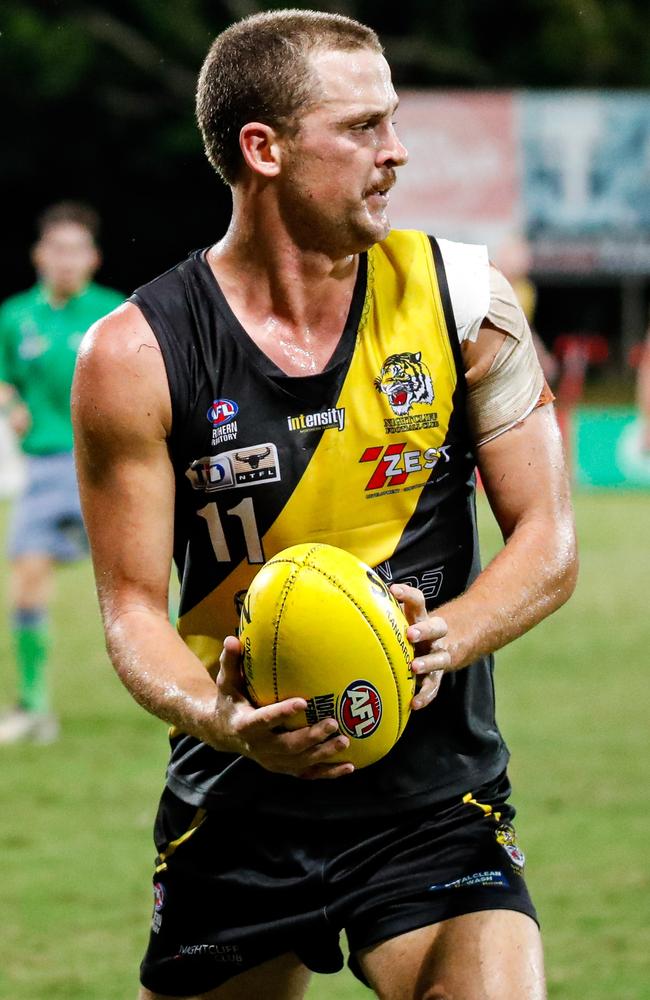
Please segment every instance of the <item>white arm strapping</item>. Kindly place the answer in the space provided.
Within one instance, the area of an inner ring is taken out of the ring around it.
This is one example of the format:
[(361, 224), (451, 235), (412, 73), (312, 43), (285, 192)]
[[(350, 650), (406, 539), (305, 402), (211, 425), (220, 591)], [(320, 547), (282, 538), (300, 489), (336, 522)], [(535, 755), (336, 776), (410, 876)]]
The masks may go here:
[(488, 372), (468, 389), (468, 414), (477, 447), (487, 443), (525, 419), (538, 404), (544, 387), (544, 376), (535, 349), (530, 328), (512, 288), (500, 271), (491, 265), (489, 282), (490, 292), (490, 303), (486, 318), (497, 328), (507, 334), (506, 340), (499, 349)]

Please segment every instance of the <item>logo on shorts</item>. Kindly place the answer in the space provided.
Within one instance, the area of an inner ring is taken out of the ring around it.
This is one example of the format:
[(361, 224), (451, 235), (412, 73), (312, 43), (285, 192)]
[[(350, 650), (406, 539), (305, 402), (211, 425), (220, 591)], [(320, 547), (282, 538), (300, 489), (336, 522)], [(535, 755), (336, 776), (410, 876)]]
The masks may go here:
[(158, 913), (163, 908), (165, 897), (165, 893), (164, 886), (160, 883), (156, 882), (153, 887), (154, 891), (154, 908)]
[(228, 944), (222, 945), (211, 942), (209, 943), (185, 944), (180, 945), (176, 958), (199, 958), (203, 959), (208, 958), (220, 963), (225, 963), (242, 964), (244, 955), (243, 957), (239, 944)]
[(514, 868), (519, 872), (523, 871), (525, 864), (525, 856), (522, 850), (518, 846), (516, 842), (516, 834), (513, 826), (508, 823), (503, 823), (497, 828), (495, 836), (498, 843), (503, 847), (509, 858)]
[(164, 905), (165, 899), (165, 893), (164, 886), (158, 882), (153, 883), (154, 899), (154, 910), (152, 918), (151, 927), (154, 933), (159, 933), (162, 922), (162, 916), (161, 911)]
[(445, 882), (441, 882), (433, 884), (428, 887), (428, 891), (432, 892), (451, 889), (481, 887), (509, 887), (509, 883), (503, 872), (499, 870), (486, 870), (467, 875)]
[(382, 702), (378, 691), (370, 682), (363, 680), (357, 680), (347, 687), (340, 699), (339, 710), (339, 717), (342, 727), (349, 736), (358, 739), (368, 738), (379, 726), (382, 715)]

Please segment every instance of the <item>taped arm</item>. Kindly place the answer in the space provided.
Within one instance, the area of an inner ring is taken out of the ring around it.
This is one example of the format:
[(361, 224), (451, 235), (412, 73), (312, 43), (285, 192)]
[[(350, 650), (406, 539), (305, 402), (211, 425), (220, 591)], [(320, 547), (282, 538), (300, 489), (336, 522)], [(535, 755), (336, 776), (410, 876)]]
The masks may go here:
[(491, 265), (489, 272), (489, 308), (474, 340), (466, 339), (461, 346), (465, 363), (468, 388), (468, 414), (476, 446), (482, 446), (523, 421), (536, 407), (552, 401), (553, 397), (547, 384), (536, 352), (530, 327), (510, 285), (498, 269)]
[[(455, 671), (474, 662), (478, 655), (494, 652), (521, 635), (563, 604), (574, 590), (577, 571), (576, 545), (568, 478), (559, 431), (552, 406), (542, 405), (552, 400), (536, 358), (529, 329), (510, 286), (496, 269), (491, 268), (490, 295), (485, 295), (482, 320), (458, 325), (469, 393), (469, 414), (478, 447), (478, 464), (488, 499), (506, 544), (463, 594), (425, 617), (423, 596), (414, 590), (411, 597), (421, 599), (421, 617), (415, 617), (419, 636), (409, 635), (412, 641), (418, 640), (418, 656), (413, 665), (416, 674), (434, 676), (439, 669)], [(426, 677), (418, 696), (423, 704), (435, 694), (435, 684), (428, 688)], [(429, 653), (419, 652), (428, 645)]]
[(479, 465), (482, 479), (490, 505), (501, 530), (505, 545), (462, 595), (436, 611), (448, 624), (448, 636), (438, 644), (449, 652), (451, 671), (467, 665), (479, 655), (497, 650), (524, 633), (562, 605), (574, 590), (577, 573), (577, 552), (568, 478), (565, 466), (561, 438), (551, 406), (537, 409), (523, 422), (486, 444), (479, 452)]
[(451, 670), (469, 664), (478, 653), (492, 652), (521, 635), (563, 604), (574, 590), (577, 570), (576, 544), (568, 478), (560, 434), (552, 407), (544, 405), (553, 401), (537, 358), (530, 329), (510, 284), (496, 268), (490, 266), (490, 300), (488, 312), (473, 342), (466, 339), (461, 348), (467, 365), (468, 411), (478, 450), (478, 464), (488, 499), (506, 544), (463, 595), (437, 612), (449, 622), (448, 649), (451, 655)]

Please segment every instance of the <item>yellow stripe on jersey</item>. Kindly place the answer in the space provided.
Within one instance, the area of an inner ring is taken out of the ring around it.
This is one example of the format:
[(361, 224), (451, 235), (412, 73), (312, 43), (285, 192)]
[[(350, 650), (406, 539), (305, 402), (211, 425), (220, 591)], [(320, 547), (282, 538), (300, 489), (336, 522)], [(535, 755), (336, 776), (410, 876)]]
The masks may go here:
[[(398, 232), (369, 252), (369, 305), (346, 380), (336, 406), (345, 410), (346, 419), (344, 435), (325, 434), (296, 490), (263, 540), (267, 556), (296, 541), (315, 541), (340, 546), (373, 566), (390, 557), (419, 500), (419, 487), (427, 481), (431, 470), (421, 461), (421, 469), (409, 476), (410, 491), (390, 492), (388, 488), (369, 500), (366, 486), (373, 466), (359, 461), (369, 447), (408, 440), (408, 450), (421, 453), (444, 444), (451, 412), (451, 398), (457, 378), (448, 342), (441, 303), (432, 302), (431, 287), (438, 288), (426, 266), (432, 259), (428, 240), (423, 234)], [(429, 409), (437, 413), (438, 426), (387, 436), (384, 421), (393, 415), (385, 397), (373, 385), (387, 358), (404, 352), (421, 353), (430, 371), (436, 395)]]
[[(262, 538), (266, 560), (285, 547), (300, 542), (317, 541), (345, 548), (373, 567), (392, 556), (444, 446), (451, 416), (457, 376), (429, 239), (423, 233), (395, 230), (385, 241), (368, 250), (368, 288), (355, 349), (336, 407), (345, 409), (345, 432), (324, 431), (305, 471), (278, 517)], [(246, 589), (259, 567), (245, 562), (234, 567), (228, 578), (179, 620), (179, 632), (214, 676), (223, 638), (237, 625), (233, 594)], [(399, 367), (421, 371), (422, 399), (404, 403), (399, 394), (389, 397)]]

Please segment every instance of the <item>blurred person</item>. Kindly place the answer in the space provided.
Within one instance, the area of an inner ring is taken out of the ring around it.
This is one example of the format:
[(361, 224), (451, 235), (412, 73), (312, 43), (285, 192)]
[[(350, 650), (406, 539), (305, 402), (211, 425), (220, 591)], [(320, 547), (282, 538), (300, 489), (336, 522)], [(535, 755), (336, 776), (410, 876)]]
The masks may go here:
[(69, 396), (77, 351), (86, 328), (121, 302), (122, 296), (91, 281), (102, 260), (96, 243), (99, 219), (93, 208), (77, 202), (62, 202), (47, 208), (38, 221), (38, 237), (31, 256), (39, 280), (33, 287), (6, 300), (0, 307), (0, 405), (7, 421), (18, 438), (25, 457), (25, 484), (14, 505), (8, 533), (10, 623), (18, 675), (16, 706), (0, 716), (0, 745), (26, 740), (44, 744), (56, 738), (60, 726), (52, 710), (48, 670), (50, 639), (48, 619), (55, 565), (80, 558), (87, 550), (75, 478)]
[[(0, 500), (15, 496), (23, 480), (23, 462), (15, 436), (2, 412), (2, 408), (0, 403)], [(0, 386), (0, 398), (2, 395), (2, 390)]]
[[(342, 967), (339, 932), (347, 932), (352, 971), (384, 1000), (458, 997), (464, 1000), (541, 1000), (545, 993), (540, 937), (515, 834), (505, 746), (494, 719), (492, 652), (531, 628), (568, 598), (575, 582), (575, 538), (560, 436), (525, 318), (502, 274), (490, 266), (486, 249), (390, 229), (389, 192), (407, 155), (395, 129), (397, 98), (376, 33), (348, 17), (308, 11), (278, 11), (240, 20), (216, 38), (200, 73), (197, 109), (208, 157), (232, 190), (233, 212), (226, 236), (145, 286), (90, 331), (80, 351), (72, 397), (79, 482), (110, 656), (121, 679), (141, 706), (172, 725), (171, 758), (155, 827), (154, 907), (148, 948), (141, 969), (141, 1000), (170, 996), (220, 1000), (300, 1000), (313, 970), (332, 973)], [(298, 697), (257, 709), (246, 696), (236, 629), (241, 599), (261, 562), (290, 544), (315, 540), (347, 548), (380, 572), (407, 613), (418, 685), (406, 731), (388, 756), (364, 770), (331, 759), (350, 745), (331, 716), (290, 732), (283, 724), (308, 706)], [(488, 567), (480, 571), (474, 502), (475, 462), (507, 544)], [(172, 557), (183, 581), (177, 631), (167, 619), (167, 591)]]
[(640, 355), (637, 376), (637, 400), (639, 416), (641, 423), (641, 447), (644, 452), (650, 454), (650, 327)]
[(501, 243), (494, 262), (510, 283), (531, 329), (534, 345), (547, 381), (553, 386), (559, 375), (559, 365), (557, 360), (547, 347), (535, 328), (535, 315), (537, 304), (537, 289), (530, 276), (532, 264), (532, 255), (530, 245), (526, 238), (518, 233), (512, 233)]

